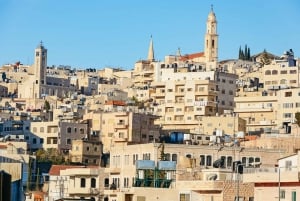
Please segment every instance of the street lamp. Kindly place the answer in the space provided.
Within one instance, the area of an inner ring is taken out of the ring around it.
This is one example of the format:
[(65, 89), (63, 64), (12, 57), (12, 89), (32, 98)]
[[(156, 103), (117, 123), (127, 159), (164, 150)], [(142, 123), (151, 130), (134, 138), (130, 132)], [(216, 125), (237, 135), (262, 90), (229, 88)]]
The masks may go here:
[(238, 161), (235, 169), (237, 186), (237, 192), (236, 196), (235, 201), (239, 201), (239, 180), (240, 182), (239, 175), (242, 174), (243, 174), (243, 168), (244, 164), (239, 161)]
[(281, 199), (281, 183), (280, 185), (281, 179), (281, 173), (280, 169), (283, 168), (289, 168), (294, 169), (292, 168), (297, 168), (297, 166), (291, 166), (289, 167), (277, 167), (278, 171), (278, 200), (280, 201)]

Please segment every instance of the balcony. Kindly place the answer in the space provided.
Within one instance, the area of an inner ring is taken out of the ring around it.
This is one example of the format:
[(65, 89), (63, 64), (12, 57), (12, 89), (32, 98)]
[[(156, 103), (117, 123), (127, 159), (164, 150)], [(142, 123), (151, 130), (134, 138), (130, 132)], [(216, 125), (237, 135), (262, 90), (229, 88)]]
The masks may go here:
[(253, 108), (236, 108), (235, 107), (234, 112), (240, 113), (243, 112), (272, 112), (273, 110), (273, 108), (271, 107), (266, 107), (268, 108), (262, 107), (255, 107)]
[(99, 192), (99, 189), (95, 188), (83, 188), (77, 187), (79, 188), (70, 188), (68, 189), (68, 193), (71, 195), (85, 195), (83, 194), (90, 195), (95, 195), (99, 194), (100, 190)]
[(127, 129), (128, 128), (128, 124), (122, 123), (117, 123), (113, 126), (117, 129)]

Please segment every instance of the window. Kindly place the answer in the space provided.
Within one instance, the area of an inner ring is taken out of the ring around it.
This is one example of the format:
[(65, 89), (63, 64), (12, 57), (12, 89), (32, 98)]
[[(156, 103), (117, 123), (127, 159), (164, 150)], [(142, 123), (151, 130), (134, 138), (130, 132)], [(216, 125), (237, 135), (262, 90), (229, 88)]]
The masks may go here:
[(43, 144), (44, 143), (44, 139), (42, 138), (40, 138), (40, 144)]
[(96, 179), (95, 178), (91, 178), (91, 188), (96, 188)]
[(43, 133), (44, 131), (44, 127), (40, 127), (40, 132)]
[(133, 157), (133, 164), (134, 166), (137, 159), (138, 161), (138, 154), (134, 154)]
[(104, 187), (109, 187), (109, 180), (110, 179), (106, 178), (104, 180)]
[(80, 134), (84, 134), (84, 129), (82, 128), (80, 128)]
[(297, 200), (296, 197), (296, 191), (292, 191), (292, 201), (296, 201)]
[(88, 152), (90, 150), (89, 146), (87, 146), (86, 149)]
[(85, 178), (81, 178), (80, 181), (80, 187), (83, 188), (85, 187), (86, 183), (86, 182)]
[(172, 154), (172, 161), (176, 161), (177, 163), (177, 154)]
[(298, 72), (295, 70), (290, 70), (290, 74), (296, 74)]
[(212, 164), (212, 156), (211, 155), (207, 155), (206, 158), (206, 166), (211, 166)]
[(285, 97), (291, 97), (292, 96), (292, 92), (285, 92)]
[(270, 75), (272, 73), (270, 72), (272, 71), (268, 70), (266, 72), (265, 70), (265, 75)]
[(67, 139), (66, 142), (66, 144), (71, 144), (71, 139)]
[(170, 161), (170, 154), (168, 153), (167, 152), (164, 156), (166, 161)]
[(280, 84), (286, 84), (287, 82), (287, 80), (285, 79), (281, 79), (280, 82)]
[(33, 131), (34, 133), (37, 132), (37, 128), (35, 127), (33, 127)]
[(190, 201), (190, 194), (182, 193), (180, 193), (180, 201)]
[(285, 199), (285, 190), (280, 190), (280, 197), (281, 199)]
[(293, 103), (283, 103), (283, 108), (293, 108)]
[(278, 71), (276, 70), (272, 70), (272, 74), (275, 75), (279, 74), (278, 73)]
[(283, 74), (287, 74), (287, 71), (285, 70), (283, 70), (279, 73)]
[(32, 143), (35, 144), (37, 143), (36, 137), (35, 139), (34, 137)]
[(125, 188), (129, 187), (129, 178), (124, 178), (124, 186)]
[(205, 155), (200, 155), (200, 166), (204, 166), (205, 164)]
[(71, 133), (71, 127), (68, 127), (67, 129), (67, 133)]

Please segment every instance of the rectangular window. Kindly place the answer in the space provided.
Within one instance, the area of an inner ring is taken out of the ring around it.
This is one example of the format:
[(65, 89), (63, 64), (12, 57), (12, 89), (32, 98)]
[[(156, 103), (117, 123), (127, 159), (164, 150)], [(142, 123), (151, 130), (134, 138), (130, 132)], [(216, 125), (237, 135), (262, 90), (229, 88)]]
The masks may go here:
[(190, 194), (181, 193), (180, 196), (180, 201), (190, 201)]
[(292, 92), (285, 92), (285, 97), (291, 97), (292, 96)]
[(285, 190), (280, 190), (280, 197), (281, 199), (285, 199)]
[(292, 201), (296, 201), (297, 200), (296, 195), (296, 191), (292, 191)]

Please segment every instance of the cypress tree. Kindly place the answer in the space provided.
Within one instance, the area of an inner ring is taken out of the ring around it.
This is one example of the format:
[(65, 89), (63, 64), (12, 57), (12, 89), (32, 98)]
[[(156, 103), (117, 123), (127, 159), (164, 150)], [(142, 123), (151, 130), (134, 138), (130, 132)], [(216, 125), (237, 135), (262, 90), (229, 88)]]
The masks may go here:
[(242, 59), (241, 56), (242, 58), (242, 54), (241, 45), (239, 48), (239, 55), (238, 59)]
[(247, 58), (247, 60), (250, 60), (251, 56), (250, 52), (250, 48), (248, 47), (247, 55), (248, 53)]
[(247, 43), (245, 46), (244, 56), (243, 60), (247, 60), (248, 52)]

